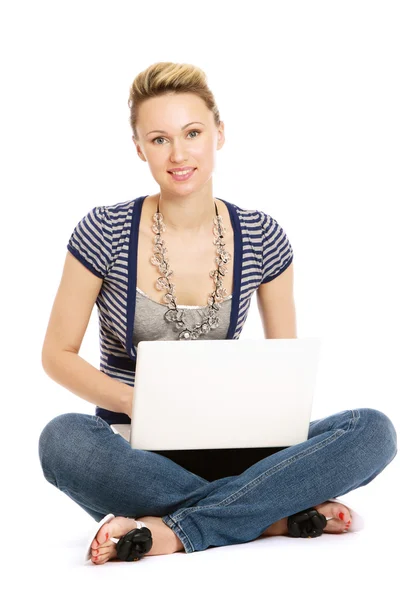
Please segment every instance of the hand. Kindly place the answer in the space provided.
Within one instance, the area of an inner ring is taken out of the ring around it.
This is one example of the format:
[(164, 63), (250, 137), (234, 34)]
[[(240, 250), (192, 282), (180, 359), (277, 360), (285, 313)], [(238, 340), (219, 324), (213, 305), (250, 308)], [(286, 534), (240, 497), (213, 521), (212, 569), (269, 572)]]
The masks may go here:
[(134, 390), (132, 387), (126, 394), (123, 399), (123, 409), (121, 412), (128, 415), (131, 420), (132, 417), (132, 410), (134, 394)]

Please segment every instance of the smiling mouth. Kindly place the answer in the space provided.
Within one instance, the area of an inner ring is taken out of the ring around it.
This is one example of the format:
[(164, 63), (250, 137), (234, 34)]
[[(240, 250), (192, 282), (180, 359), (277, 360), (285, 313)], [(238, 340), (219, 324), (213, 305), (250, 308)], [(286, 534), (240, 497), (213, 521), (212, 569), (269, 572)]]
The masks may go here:
[(168, 171), (170, 173), (176, 175), (182, 175), (187, 174), (195, 170), (195, 168), (187, 168), (189, 169), (185, 169), (176, 171), (172, 170)]

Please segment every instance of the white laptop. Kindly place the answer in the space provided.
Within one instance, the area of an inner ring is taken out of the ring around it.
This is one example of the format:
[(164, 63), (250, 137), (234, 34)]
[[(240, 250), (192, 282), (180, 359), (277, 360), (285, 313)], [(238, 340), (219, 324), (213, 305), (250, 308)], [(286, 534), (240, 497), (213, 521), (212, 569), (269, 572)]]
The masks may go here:
[(203, 478), (210, 480), (238, 474), (262, 458), (287, 447), (307, 440), (322, 338), (290, 339), (194, 340), (141, 341), (138, 345), (131, 425), (121, 424), (111, 425), (112, 429), (130, 442), (132, 448), (153, 451), (163, 455)]

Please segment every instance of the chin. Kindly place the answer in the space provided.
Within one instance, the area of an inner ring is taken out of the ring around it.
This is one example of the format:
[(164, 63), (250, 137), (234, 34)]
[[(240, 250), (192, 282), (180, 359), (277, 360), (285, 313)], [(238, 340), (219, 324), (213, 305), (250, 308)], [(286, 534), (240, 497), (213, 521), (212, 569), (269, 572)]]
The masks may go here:
[(188, 181), (189, 182), (174, 182), (171, 186), (171, 184), (163, 186), (160, 185), (160, 188), (165, 190), (172, 194), (177, 195), (187, 195), (201, 189), (202, 185), (194, 185)]

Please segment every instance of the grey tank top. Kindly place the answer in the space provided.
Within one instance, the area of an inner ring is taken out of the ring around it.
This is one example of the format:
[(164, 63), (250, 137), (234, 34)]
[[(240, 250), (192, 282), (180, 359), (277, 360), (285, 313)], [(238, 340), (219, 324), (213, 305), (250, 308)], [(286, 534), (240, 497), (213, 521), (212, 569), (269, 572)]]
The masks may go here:
[[(167, 322), (164, 318), (164, 315), (167, 310), (167, 305), (159, 303), (151, 299), (140, 289), (136, 287), (136, 304), (133, 337), (133, 343), (136, 348), (140, 341), (171, 340), (178, 340), (180, 331), (175, 329), (175, 324)], [(219, 305), (220, 309), (218, 315), (220, 321), (219, 326), (215, 329), (211, 329), (206, 335), (202, 335), (197, 339), (225, 339), (229, 328), (232, 298), (232, 295), (225, 298)], [(189, 328), (193, 328), (196, 323), (201, 323), (207, 312), (207, 306), (193, 306), (177, 305), (179, 309), (184, 309), (183, 319)]]

